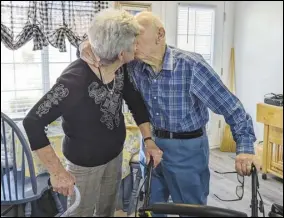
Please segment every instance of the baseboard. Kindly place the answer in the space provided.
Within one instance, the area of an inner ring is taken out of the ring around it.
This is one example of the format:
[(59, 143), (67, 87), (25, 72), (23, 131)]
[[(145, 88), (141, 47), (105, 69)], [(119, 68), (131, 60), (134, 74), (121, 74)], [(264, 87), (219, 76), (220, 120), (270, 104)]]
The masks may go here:
[(214, 145), (216, 146), (210, 146), (210, 150), (212, 149), (216, 149), (221, 147), (218, 145)]

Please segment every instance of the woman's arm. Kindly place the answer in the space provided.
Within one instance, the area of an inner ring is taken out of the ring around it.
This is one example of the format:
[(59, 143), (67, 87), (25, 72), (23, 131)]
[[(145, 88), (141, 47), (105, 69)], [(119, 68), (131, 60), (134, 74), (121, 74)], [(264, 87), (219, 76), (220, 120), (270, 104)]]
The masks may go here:
[(71, 73), (59, 78), (58, 81), (48, 93), (46, 93), (30, 111), (25, 118), (23, 122), (30, 144), (31, 148), (37, 155), (50, 174), (51, 178), (51, 183), (55, 191), (56, 191), (65, 195), (71, 195), (73, 192), (73, 186), (75, 181), (74, 177), (67, 172), (61, 164), (60, 160), (51, 146), (45, 132), (45, 127), (68, 111), (78, 102), (81, 97), (81, 93), (78, 89), (77, 79)]
[(150, 156), (152, 156), (154, 160), (154, 166), (156, 167), (161, 161), (163, 153), (157, 146), (153, 140), (152, 139), (152, 133), (150, 124), (149, 115), (148, 111), (144, 103), (144, 101), (140, 93), (136, 90), (135, 89), (133, 85), (129, 79), (128, 73), (126, 69), (126, 67), (124, 67), (125, 75), (125, 80), (124, 85), (123, 96), (128, 106), (128, 107), (133, 115), (134, 119), (139, 127), (143, 138), (144, 139), (149, 138), (145, 142), (146, 157), (148, 162), (150, 160)]

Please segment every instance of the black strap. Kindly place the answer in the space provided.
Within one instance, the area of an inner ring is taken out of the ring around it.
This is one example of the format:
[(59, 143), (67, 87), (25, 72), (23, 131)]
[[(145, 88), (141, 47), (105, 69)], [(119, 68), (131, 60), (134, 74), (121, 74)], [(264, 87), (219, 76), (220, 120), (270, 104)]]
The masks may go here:
[(104, 82), (103, 81), (102, 74), (99, 66), (98, 71), (99, 69), (100, 78), (102, 82), (103, 84)]
[(146, 142), (148, 140), (153, 140), (152, 137), (146, 137), (145, 139), (144, 137), (144, 142)]
[(162, 130), (155, 130), (154, 132), (156, 137), (160, 138), (175, 139), (189, 139), (201, 137), (203, 134), (203, 130), (201, 127), (200, 129), (193, 131), (190, 132), (176, 133), (171, 132)]

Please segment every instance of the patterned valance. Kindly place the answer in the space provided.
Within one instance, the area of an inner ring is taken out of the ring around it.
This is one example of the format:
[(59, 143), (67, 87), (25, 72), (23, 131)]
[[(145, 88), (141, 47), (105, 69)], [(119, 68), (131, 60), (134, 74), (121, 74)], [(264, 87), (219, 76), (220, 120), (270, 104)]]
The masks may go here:
[(104, 9), (109, 7), (108, 1), (1, 1), (1, 41), (8, 49), (15, 50), (21, 47), (29, 41), (32, 40), (34, 45), (33, 50), (40, 50), (49, 44), (57, 48), (62, 52), (66, 51), (65, 39), (68, 39), (71, 44), (76, 47), (86, 38), (86, 33), (91, 22), (95, 14)]

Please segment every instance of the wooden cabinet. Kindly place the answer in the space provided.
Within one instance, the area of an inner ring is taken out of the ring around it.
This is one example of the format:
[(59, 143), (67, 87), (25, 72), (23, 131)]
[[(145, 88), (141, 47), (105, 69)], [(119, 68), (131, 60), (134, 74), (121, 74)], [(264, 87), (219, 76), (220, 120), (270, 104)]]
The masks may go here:
[(263, 154), (263, 164), (262, 162), (263, 179), (266, 179), (266, 173), (270, 173), (283, 179), (283, 107), (279, 107), (262, 103), (257, 104), (257, 122), (260, 122), (264, 124), (264, 131)]

